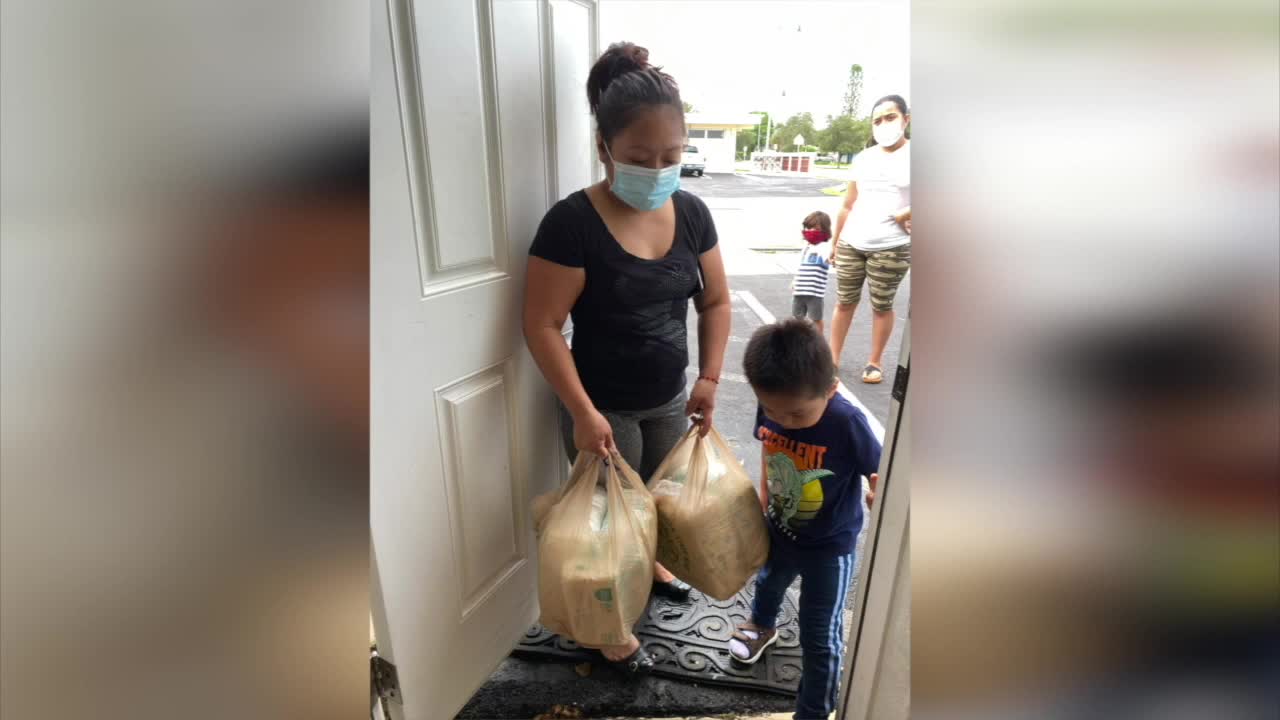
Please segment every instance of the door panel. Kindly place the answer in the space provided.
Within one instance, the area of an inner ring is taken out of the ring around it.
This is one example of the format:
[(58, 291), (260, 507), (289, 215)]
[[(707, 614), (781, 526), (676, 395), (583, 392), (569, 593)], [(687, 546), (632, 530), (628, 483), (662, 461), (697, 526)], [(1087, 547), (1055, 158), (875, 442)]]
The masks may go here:
[[(417, 0), (387, 0), (374, 4), (371, 115), (371, 508), (373, 611), (380, 655), (397, 666), (403, 704), (390, 705), (393, 718), (449, 718), (468, 700), (536, 618), (536, 562), (529, 507), (532, 495), (552, 489), (565, 473), (552, 395), (524, 346), (519, 320), (523, 275), (528, 246), (558, 183), (581, 183), (582, 168), (570, 179), (560, 178), (559, 160), (547, 143), (550, 129), (566, 146), (590, 147), (590, 135), (569, 136), (590, 128), (584, 107), (561, 109), (552, 120), (550, 95), (562, 91), (548, 63), (554, 55), (547, 0), (472, 0), (440, 4)], [(563, 25), (553, 41), (563, 57), (590, 59), (594, 38), (589, 22)], [(594, 6), (575, 4), (577, 10), (594, 19)]]
[(588, 76), (594, 57), (594, 42), (583, 42), (582, 38), (594, 38), (597, 14), (594, 6), (575, 0), (550, 0), (554, 71), (557, 162), (560, 197), (589, 185), (595, 180), (597, 162), (592, 121), (585, 91)]
[[(547, 120), (552, 108), (543, 98), (554, 80), (551, 70), (547, 68), (541, 39), (548, 33), (542, 11), (545, 3), (537, 0), (494, 0), (496, 49), (497, 77), (499, 91), (500, 134), (502, 147), (509, 149), (502, 157), (506, 209), (515, 224), (510, 225), (513, 236), (526, 248), (537, 225), (519, 224), (532, 217), (539, 217), (557, 198), (554, 183), (556, 169), (548, 136), (552, 123)], [(512, 257), (523, 267), (523, 253), (517, 253)]]
[[(548, 65), (551, 31), (547, 18), (550, 9), (547, 0), (494, 0), (495, 45), (497, 52), (501, 146), (506, 149), (501, 158), (511, 271), (517, 282), (517, 298), (522, 291), (528, 250), (544, 212), (560, 198), (557, 194), (558, 173), (553, 146), (547, 136), (554, 130), (553, 103), (547, 98), (555, 92), (553, 72)], [(521, 441), (529, 446), (521, 454), (528, 466), (529, 497), (552, 490), (567, 478), (567, 468), (560, 441), (554, 395), (524, 347), (520, 325), (520, 300), (487, 319), (489, 323), (513, 322), (507, 331), (517, 338), (519, 360), (510, 367), (512, 387), (528, 389), (525, 400), (512, 406)], [(594, 43), (594, 36), (579, 36), (579, 43)]]
[(501, 234), (496, 209), (501, 191), (496, 175), (489, 172), (490, 155), (496, 150), (495, 83), (493, 78), (491, 9), (486, 2), (462, 1), (426, 5), (416, 2), (393, 2), (391, 7), (404, 9), (404, 20), (412, 23), (412, 52), (418, 83), (403, 87), (408, 102), (419, 104), (421, 123), (415, 130), (425, 138), (423, 150), (430, 168), (428, 184), (421, 190), (430, 197), (431, 237), (423, 236), (420, 250), (428, 285), (453, 270), (471, 274), (481, 268), (503, 268), (505, 262), (499, 263), (494, 241)]
[(468, 376), (436, 392), (437, 417), (440, 423), (441, 447), (445, 449), (444, 477), (450, 502), (449, 512), (452, 520), (454, 563), (460, 583), (463, 621), (508, 579), (526, 556), (527, 546), (522, 530), (525, 514), (518, 499), (523, 493), (514, 468), (518, 462), (512, 441), (514, 425), (508, 396), (512, 389), (508, 362)]

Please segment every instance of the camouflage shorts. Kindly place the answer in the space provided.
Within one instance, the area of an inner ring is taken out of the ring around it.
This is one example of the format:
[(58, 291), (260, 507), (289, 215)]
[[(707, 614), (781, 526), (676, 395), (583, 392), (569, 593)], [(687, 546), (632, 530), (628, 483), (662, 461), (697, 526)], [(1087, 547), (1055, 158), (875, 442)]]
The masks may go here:
[(864, 282), (869, 278), (869, 294), (872, 306), (877, 311), (892, 310), (897, 290), (910, 267), (911, 255), (911, 244), (879, 251), (866, 251), (858, 250), (842, 242), (837, 247), (836, 261), (838, 302), (843, 305), (856, 304), (860, 299)]

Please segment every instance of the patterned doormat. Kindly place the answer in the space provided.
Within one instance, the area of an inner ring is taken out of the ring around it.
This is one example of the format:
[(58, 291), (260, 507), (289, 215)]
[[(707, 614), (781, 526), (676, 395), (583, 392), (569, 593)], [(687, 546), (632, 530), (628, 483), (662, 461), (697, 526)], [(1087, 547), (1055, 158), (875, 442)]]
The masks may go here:
[[(728, 650), (728, 643), (735, 627), (749, 619), (755, 584), (753, 580), (736, 596), (727, 601), (717, 601), (693, 590), (688, 603), (675, 603), (657, 596), (652, 596), (645, 615), (637, 625), (635, 632), (645, 648), (655, 659), (655, 675), (714, 685), (732, 686), (796, 696), (801, 673), (801, 652), (798, 633), (798, 596), (794, 588), (788, 591), (779, 616), (778, 639), (755, 665), (744, 665), (733, 660)], [(599, 660), (598, 655), (535, 624), (511, 654), (521, 657), (551, 659), (577, 663)]]

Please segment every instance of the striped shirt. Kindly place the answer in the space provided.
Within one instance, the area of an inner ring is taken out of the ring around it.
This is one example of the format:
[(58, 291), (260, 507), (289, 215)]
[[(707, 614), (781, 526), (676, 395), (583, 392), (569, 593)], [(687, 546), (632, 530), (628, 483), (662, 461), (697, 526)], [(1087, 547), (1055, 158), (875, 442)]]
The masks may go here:
[(798, 268), (793, 283), (793, 291), (794, 295), (825, 297), (827, 286), (831, 245), (830, 240), (816, 245), (812, 245), (806, 242), (801, 254)]

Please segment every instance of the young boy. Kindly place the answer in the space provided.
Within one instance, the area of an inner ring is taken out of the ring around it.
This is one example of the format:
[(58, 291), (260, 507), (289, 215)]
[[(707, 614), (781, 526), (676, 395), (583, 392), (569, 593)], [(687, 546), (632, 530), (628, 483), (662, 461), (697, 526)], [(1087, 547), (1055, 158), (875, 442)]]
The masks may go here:
[(816, 211), (807, 216), (802, 222), (802, 235), (805, 241), (792, 287), (793, 291), (793, 318), (808, 318), (817, 326), (819, 333), (823, 333), (823, 315), (830, 263), (831, 217), (824, 212)]
[(830, 347), (813, 324), (799, 318), (761, 327), (750, 339), (744, 361), (745, 374), (759, 401), (754, 435), (762, 442), (762, 479), (767, 479), (767, 523), (772, 538), (769, 558), (757, 578), (752, 620), (736, 629), (729, 651), (741, 662), (754, 663), (777, 638), (775, 627), (784, 594), (797, 576), (802, 578), (799, 619), (803, 669), (794, 717), (798, 720), (826, 719), (838, 700), (844, 635), (843, 611), (853, 570), (855, 544), (864, 520), (861, 476), (867, 476), (874, 490), (882, 448), (862, 412), (838, 393)]

